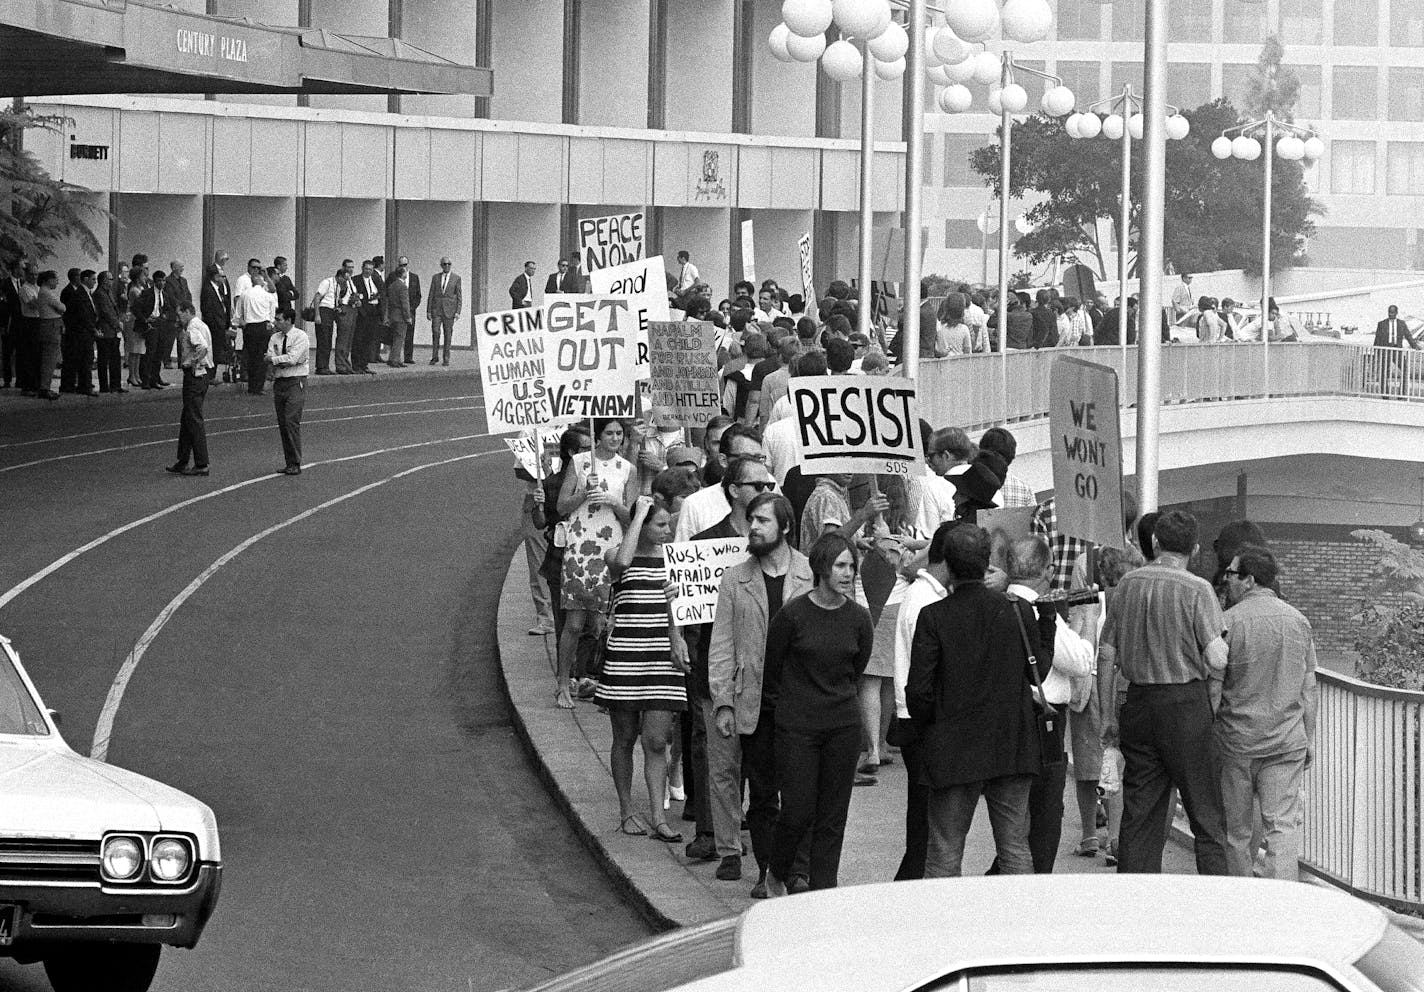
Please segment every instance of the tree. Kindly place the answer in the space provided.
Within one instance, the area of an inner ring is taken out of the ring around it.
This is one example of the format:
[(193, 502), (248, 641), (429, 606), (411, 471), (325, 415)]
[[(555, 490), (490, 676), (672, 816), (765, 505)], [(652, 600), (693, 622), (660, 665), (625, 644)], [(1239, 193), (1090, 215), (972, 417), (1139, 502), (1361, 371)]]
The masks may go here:
[(1242, 98), (1243, 110), (1254, 118), (1262, 118), (1270, 111), (1286, 121), (1293, 121), (1292, 113), (1298, 101), (1301, 83), (1296, 73), (1283, 65), (1285, 50), (1278, 37), (1273, 35), (1266, 38)]
[[(1210, 143), (1226, 129), (1246, 123), (1228, 101), (1218, 100), (1184, 113), (1192, 125), (1186, 140), (1167, 142), (1164, 257), (1180, 272), (1241, 268), (1252, 274), (1260, 274), (1263, 200), (1261, 164), (1231, 159), (1219, 162), (1210, 152)], [(1114, 231), (1118, 228), (1122, 179), (1119, 143), (1101, 138), (1082, 140), (1069, 138), (1058, 120), (1039, 115), (1014, 126), (1009, 196), (1017, 198), (1031, 191), (1043, 198), (1025, 214), (1035, 229), (1018, 240), (1014, 252), (1038, 265), (1057, 256), (1095, 261), (1101, 278), (1108, 278), (1099, 231), (1105, 221)], [(1276, 272), (1300, 261), (1306, 241), (1316, 230), (1311, 218), (1324, 213), (1322, 205), (1307, 194), (1301, 163), (1277, 159), (1273, 164), (1272, 267)], [(1299, 79), (1280, 64), (1285, 51), (1273, 37), (1263, 46), (1250, 94), (1283, 117), (1298, 99)], [(1135, 274), (1145, 176), (1142, 142), (1133, 143), (1129, 268)], [(997, 196), (999, 192), (999, 147), (997, 143), (973, 151), (970, 164)]]
[(8, 195), (9, 205), (0, 204), (0, 259), (23, 257), (38, 260), (53, 256), (55, 245), (77, 238), (87, 254), (96, 258), (102, 254), (102, 246), (89, 224), (96, 219), (111, 218), (110, 213), (79, 196), (87, 189), (52, 178), (33, 154), (23, 148), (23, 132), (36, 128), (62, 133), (69, 119), (59, 116), (35, 114), (30, 108), (17, 106), (0, 109), (0, 196)]

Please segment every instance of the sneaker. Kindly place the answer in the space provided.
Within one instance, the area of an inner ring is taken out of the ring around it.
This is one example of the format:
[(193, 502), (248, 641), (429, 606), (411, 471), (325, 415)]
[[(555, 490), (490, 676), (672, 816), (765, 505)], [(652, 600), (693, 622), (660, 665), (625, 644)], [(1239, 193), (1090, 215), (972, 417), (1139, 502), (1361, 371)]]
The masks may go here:
[(685, 847), (685, 854), (688, 859), (695, 861), (709, 861), (717, 859), (715, 840), (712, 835), (701, 834)]
[(716, 871), (715, 875), (718, 880), (729, 881), (739, 881), (742, 876), (741, 856), (737, 855), (729, 855), (722, 858)]

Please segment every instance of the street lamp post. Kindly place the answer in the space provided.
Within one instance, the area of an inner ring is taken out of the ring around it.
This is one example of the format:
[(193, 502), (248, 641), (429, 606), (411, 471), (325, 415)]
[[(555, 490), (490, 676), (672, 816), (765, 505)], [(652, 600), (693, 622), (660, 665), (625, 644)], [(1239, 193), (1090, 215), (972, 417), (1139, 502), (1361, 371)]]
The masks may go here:
[[(1282, 160), (1315, 162), (1324, 154), (1324, 143), (1315, 129), (1284, 120), (1269, 111), (1261, 119), (1226, 129), (1212, 144), (1211, 151), (1218, 160), (1233, 158), (1249, 162), (1264, 155), (1262, 282), (1260, 302), (1260, 322), (1263, 351), (1263, 396), (1269, 397), (1269, 310), (1271, 271), (1271, 226), (1273, 187), (1273, 158), (1278, 155)], [(1262, 135), (1264, 142), (1255, 139), (1256, 133)]]
[[(1124, 376), (1127, 370), (1127, 353), (1129, 326), (1127, 302), (1128, 257), (1131, 227), (1131, 149), (1133, 139), (1141, 140), (1145, 133), (1145, 119), (1142, 113), (1143, 100), (1136, 95), (1131, 84), (1125, 84), (1120, 94), (1090, 104), (1085, 113), (1070, 115), (1065, 122), (1065, 131), (1073, 138), (1092, 139), (1100, 134), (1110, 140), (1120, 140), (1122, 180), (1118, 240), (1119, 338)], [(1169, 140), (1181, 140), (1190, 132), (1189, 122), (1176, 107), (1166, 105), (1171, 114), (1165, 119), (1165, 134)], [(1105, 117), (1098, 117), (1098, 107), (1111, 112)]]

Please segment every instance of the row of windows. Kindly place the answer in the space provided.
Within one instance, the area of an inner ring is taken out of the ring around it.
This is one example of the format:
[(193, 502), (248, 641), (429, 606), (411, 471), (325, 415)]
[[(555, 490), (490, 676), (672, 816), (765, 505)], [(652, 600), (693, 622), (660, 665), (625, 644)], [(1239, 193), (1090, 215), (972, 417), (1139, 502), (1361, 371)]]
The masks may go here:
[[(1333, 140), (1328, 144), (1327, 159), (1329, 163), (1331, 193), (1371, 195), (1376, 194), (1376, 182), (1378, 145), (1375, 141)], [(1424, 195), (1424, 142), (1386, 142), (1385, 192), (1389, 195)], [(943, 134), (943, 187), (980, 187), (983, 181), (970, 167), (970, 158), (974, 151), (994, 141), (992, 134)], [(932, 152), (939, 136), (930, 134), (924, 146), (924, 174), (927, 183), (934, 184), (936, 176), (932, 168)]]
[[(1335, 0), (1328, 38), (1323, 0), (1279, 0), (1278, 33), (1285, 44), (1321, 44), (1377, 46), (1382, 43), (1402, 47), (1424, 47), (1424, 6), (1414, 0), (1394, 0), (1387, 24), (1382, 24), (1376, 0)], [(1268, 33), (1266, 5), (1235, 0), (1172, 0), (1168, 8), (1168, 40), (1182, 42), (1227, 42), (1256, 43)], [(1117, 0), (1108, 4), (1095, 0), (1058, 0), (1057, 35), (1060, 40), (1089, 40), (1142, 41), (1145, 33), (1144, 13), (1146, 5), (1138, 0)], [(1221, 33), (1214, 33), (1217, 16), (1213, 7), (1220, 3)], [(1388, 29), (1381, 39), (1381, 27)]]

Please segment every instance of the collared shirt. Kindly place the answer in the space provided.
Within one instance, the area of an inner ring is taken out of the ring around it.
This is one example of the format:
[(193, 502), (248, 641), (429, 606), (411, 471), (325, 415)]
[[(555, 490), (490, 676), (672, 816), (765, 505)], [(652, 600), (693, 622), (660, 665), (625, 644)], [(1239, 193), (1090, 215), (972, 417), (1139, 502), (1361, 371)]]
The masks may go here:
[(758, 402), (758, 420), (763, 426), (772, 422), (772, 410), (778, 399), (788, 396), (790, 372), (789, 367), (782, 366), (766, 374), (761, 383)]
[(1229, 657), (1215, 727), (1216, 740), (1227, 751), (1245, 757), (1265, 757), (1299, 752), (1309, 746), (1305, 716), (1316, 690), (1316, 654), (1310, 622), (1299, 611), (1283, 601), (1270, 589), (1255, 587), (1224, 614)]
[(729, 515), (731, 510), (720, 483), (699, 490), (685, 499), (678, 517), (674, 540), (679, 541), (690, 540), (693, 535), (711, 527)]
[(700, 273), (694, 264), (690, 262), (683, 263), (676, 289), (682, 291), (692, 288), (696, 283), (700, 277)]
[[(1054, 655), (1048, 676), (1042, 680), (1043, 696), (1050, 704), (1061, 705), (1069, 702), (1072, 695), (1072, 678), (1086, 678), (1094, 673), (1095, 650), (1093, 644), (1072, 630), (1060, 614), (1055, 619)], [(1039, 600), (1039, 593), (1026, 586), (1015, 583), (1008, 585), (1007, 592), (1031, 604)]]
[(336, 305), (337, 289), (337, 280), (335, 276), (324, 279), (318, 286), (316, 292), (318, 296), (317, 306), (321, 308), (334, 309)]
[(1192, 295), (1192, 290), (1190, 286), (1184, 283), (1179, 283), (1173, 290), (1171, 301), (1174, 308), (1183, 313), (1195, 308), (1196, 303)]
[(200, 374), (213, 367), (211, 332), (205, 323), (196, 315), (190, 319), (180, 340), (181, 345), (180, 364), (182, 368), (189, 368)]
[(774, 412), (772, 420), (765, 429), (763, 437), (763, 450), (766, 456), (766, 466), (772, 473), (779, 487), (784, 486), (789, 471), (795, 464), (795, 421), (791, 414), (789, 401), (784, 397), (774, 406), (774, 411), (786, 411), (782, 413)]
[(921, 479), (921, 497), (917, 522), (917, 526), (920, 532), (931, 537), (941, 524), (955, 517), (955, 488), (951, 482), (926, 468), (925, 474)]
[(252, 286), (252, 280), (250, 274), (244, 271), (232, 285), (232, 290), (234, 298), (238, 298)]
[(948, 594), (946, 588), (928, 571), (922, 569), (906, 591), (900, 605), (896, 618), (894, 657), (894, 688), (896, 713), (899, 718), (908, 720), (910, 716), (907, 706), (906, 693), (913, 640), (919, 613), (925, 606), (945, 598)]
[(838, 485), (828, 478), (822, 477), (808, 499), (803, 509), (800, 547), (809, 550), (828, 528), (839, 528), (849, 522), (852, 516), (848, 490)]
[(274, 378), (294, 378), (307, 376), (309, 371), (308, 357), (309, 341), (307, 334), (300, 328), (294, 327), (284, 334), (274, 334), (270, 339), (266, 354), (274, 369)]
[(159, 283), (155, 282), (153, 285), (154, 295), (154, 307), (150, 317), (159, 317), (163, 308), (163, 286)]
[(1205, 648), (1222, 635), (1224, 622), (1215, 592), (1207, 581), (1160, 558), (1126, 574), (1108, 601), (1108, 611), (1101, 637), (1103, 644), (1113, 647), (1118, 666), (1129, 684), (1180, 684), (1209, 678), (1211, 674)]
[(1047, 540), (1053, 553), (1053, 571), (1050, 588), (1053, 592), (1071, 588), (1074, 568), (1078, 557), (1089, 549), (1089, 543), (1081, 539), (1058, 534), (1056, 527), (1056, 504), (1052, 496), (1040, 504), (1033, 518), (1032, 527), (1034, 534)]
[(1001, 506), (1008, 508), (1021, 508), (1038, 506), (1037, 494), (1023, 479), (1011, 473), (1006, 473), (1005, 479), (996, 497)]
[(268, 291), (262, 284), (250, 286), (237, 298), (234, 313), (234, 322), (241, 324), (256, 324), (274, 321), (278, 300), (276, 294)]

